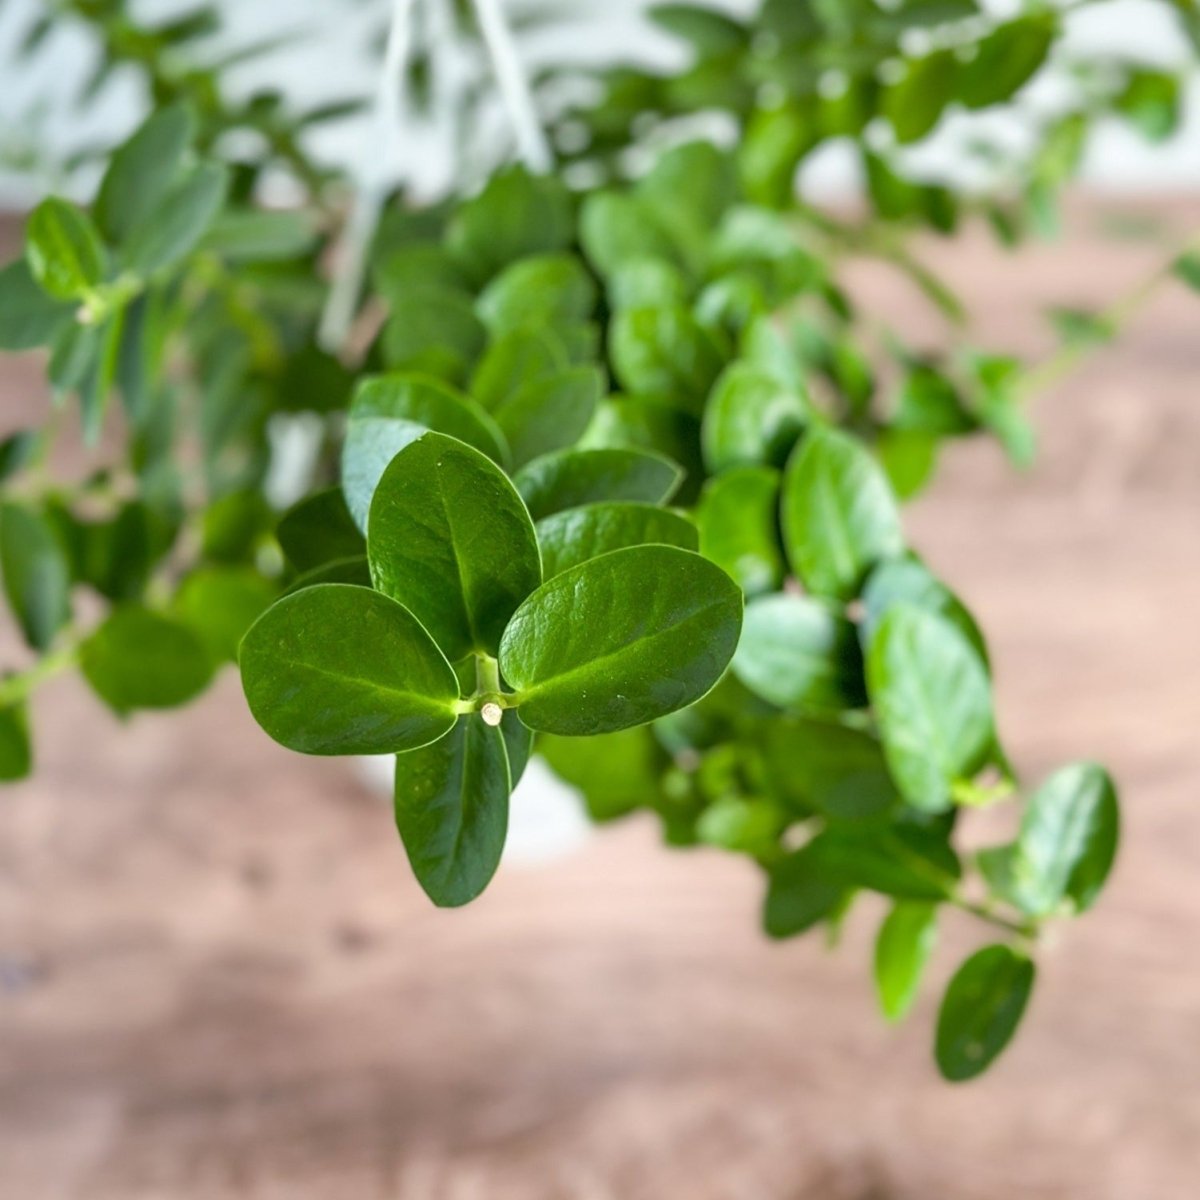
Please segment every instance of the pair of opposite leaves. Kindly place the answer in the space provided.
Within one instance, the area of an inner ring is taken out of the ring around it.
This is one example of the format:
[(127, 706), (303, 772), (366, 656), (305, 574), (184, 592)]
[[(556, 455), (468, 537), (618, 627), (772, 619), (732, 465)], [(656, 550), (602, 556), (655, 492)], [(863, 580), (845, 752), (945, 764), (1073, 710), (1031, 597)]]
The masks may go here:
[(505, 474), (480, 452), (450, 436), (429, 432), (400, 451), (385, 471), (371, 503), (366, 546), (374, 590), (343, 584), (321, 584), (280, 599), (248, 632), (240, 650), (243, 681), (252, 714), (269, 734), (288, 748), (314, 754), (377, 754), (410, 751), (443, 738), (476, 703), (462, 698), (454, 664), (474, 655), (495, 658), (510, 692), (503, 700), (529, 728), (570, 735), (598, 734), (641, 724), (692, 703), (712, 687), (731, 658), (741, 629), (741, 591), (720, 569), (690, 550), (659, 544), (639, 544), (638, 525), (655, 528), (654, 507), (630, 504), (622, 522), (607, 522), (612, 541), (580, 536), (590, 557), (545, 580), (536, 530), (523, 501)]

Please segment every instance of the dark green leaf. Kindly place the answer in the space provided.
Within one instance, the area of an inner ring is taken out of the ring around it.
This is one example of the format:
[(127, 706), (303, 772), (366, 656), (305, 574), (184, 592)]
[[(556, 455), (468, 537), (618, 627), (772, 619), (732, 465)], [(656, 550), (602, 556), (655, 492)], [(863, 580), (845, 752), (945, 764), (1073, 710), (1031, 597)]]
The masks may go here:
[(253, 716), (272, 738), (291, 749), (310, 754), (382, 754), (414, 749), (443, 737), (456, 723), (459, 688), (453, 669), (414, 615), (387, 597), (364, 588), (341, 584), (319, 584), (293, 593), (270, 607), (246, 633), (240, 652), (243, 686)]
[(518, 468), (541, 455), (574, 445), (588, 427), (604, 390), (604, 375), (598, 367), (583, 366), (533, 379), (512, 393), (493, 410), (496, 423), (507, 440), (513, 465)]
[(1009, 1042), (1025, 1010), (1035, 980), (1035, 967), (1032, 961), (1003, 944), (994, 944), (980, 950), (966, 960), (950, 981), (939, 1012), (935, 1052), (939, 1070), (946, 1079), (955, 1082), (971, 1079), (984, 1071)]
[(764, 905), (763, 922), (765, 932), (772, 938), (784, 938), (801, 934), (835, 913), (846, 897), (846, 891), (842, 885), (829, 877), (817, 861), (812, 841), (780, 861), (771, 871)]
[(881, 101), (882, 112), (891, 123), (900, 143), (914, 142), (923, 138), (934, 129), (947, 105), (954, 97), (958, 76), (958, 63), (954, 50), (940, 49), (921, 58), (905, 60), (903, 77), (883, 90)]
[(421, 623), (452, 662), (474, 651), (495, 656), (503, 633), (517, 606), (541, 583), (541, 567), (536, 534), (523, 502), (506, 476), (483, 454), (458, 440), (438, 433), (427, 433), (398, 453), (384, 473), (370, 507), (368, 553), (375, 588), (405, 606)]
[(382, 335), (383, 357), (392, 369), (424, 372), (455, 384), (463, 384), (486, 344), (486, 330), (475, 314), (473, 301), (468, 293), (444, 288), (422, 288), (394, 298), (390, 306), (390, 316)]
[(22, 351), (49, 344), (65, 323), (73, 318), (73, 306), (53, 299), (36, 282), (26, 261), (20, 259), (0, 269), (0, 351)]
[(723, 14), (697, 5), (677, 3), (657, 3), (649, 8), (647, 14), (653, 22), (675, 36), (688, 42), (702, 56), (711, 56), (739, 50), (748, 45), (750, 33), (746, 26)]
[(280, 518), (276, 531), (276, 538), (292, 566), (299, 572), (306, 572), (339, 559), (366, 556), (366, 543), (348, 509), (342, 488), (334, 487), (313, 494), (296, 503)]
[(1039, 70), (1046, 60), (1057, 33), (1057, 15), (1044, 12), (1029, 15), (1000, 25), (979, 42), (976, 55), (961, 68), (957, 98), (969, 108), (981, 108), (1008, 100)]
[(396, 756), (394, 817), (414, 874), (430, 899), (439, 906), (460, 906), (476, 898), (489, 883), (499, 863), (507, 834), (510, 770), (501, 728), (486, 725), (477, 714), (464, 714), (450, 733), (429, 745)]
[(358, 528), (365, 530), (372, 497), (381, 477), (397, 453), (430, 430), (449, 435), (485, 453), (496, 462), (506, 461), (508, 456), (503, 436), (491, 418), (472, 400), (448, 386), (421, 375), (399, 374), (371, 378), (361, 383), (351, 403), (342, 455), (342, 482), (347, 506)]
[(226, 167), (206, 161), (194, 167), (172, 185), (147, 218), (131, 229), (122, 257), (130, 269), (143, 276), (148, 276), (180, 262), (195, 248), (218, 214), (224, 202), (229, 181)]
[(785, 544), (791, 564), (807, 588), (816, 594), (842, 599), (855, 596), (870, 569), (883, 560), (900, 555), (905, 545), (895, 500), (883, 472), (866, 449), (849, 435), (830, 429), (812, 429), (804, 438), (789, 461), (784, 481), (782, 511)]
[(578, 564), (612, 551), (634, 545), (663, 544), (694, 551), (698, 548), (698, 534), (694, 525), (682, 515), (644, 502), (608, 502), (590, 504), (557, 513), (537, 523), (537, 534), (542, 553), (543, 576), (547, 580)]
[(803, 710), (832, 711), (865, 707), (866, 701), (862, 656), (854, 626), (816, 599), (787, 594), (762, 596), (747, 605), (742, 634), (733, 662), (734, 673), (754, 693), (780, 707)]
[(69, 300), (81, 298), (102, 281), (104, 270), (104, 250), (97, 233), (88, 216), (73, 205), (57, 197), (50, 197), (38, 205), (30, 215), (26, 225), (26, 258), (33, 276), (45, 292), (58, 299)]
[(707, 395), (724, 364), (724, 353), (711, 334), (684, 308), (645, 308), (619, 311), (614, 317), (609, 332), (609, 348), (614, 372), (620, 384), (630, 392), (658, 396), (672, 401), (688, 412), (699, 415)]
[(120, 715), (138, 709), (174, 708), (189, 701), (206, 689), (215, 667), (201, 639), (186, 625), (136, 604), (115, 608), (108, 618), (80, 646), (80, 664), (84, 675), (100, 698)]
[(572, 365), (566, 345), (550, 327), (533, 325), (505, 331), (492, 341), (471, 378), (470, 393), (486, 410), (493, 411), (522, 389), (541, 378), (564, 371)]
[(781, 584), (785, 573), (778, 518), (780, 476), (776, 470), (760, 467), (734, 469), (709, 481), (704, 488), (696, 514), (700, 535), (700, 551), (736, 580), (748, 597), (774, 590)]
[(736, 362), (724, 371), (709, 396), (702, 423), (702, 441), (705, 463), (711, 473), (715, 474), (739, 466), (782, 466), (808, 420), (809, 406), (806, 396), (785, 386), (763, 369), (744, 362)]
[(897, 1022), (907, 1014), (916, 998), (922, 976), (936, 943), (937, 933), (937, 908), (935, 903), (898, 899), (881, 926), (875, 943), (874, 962), (874, 976), (880, 1006), (887, 1020)]
[(21, 430), (0, 441), (0, 483), (18, 473), (34, 460), (42, 443), (41, 435), (36, 430)]
[(617, 550), (578, 565), (548, 581), (517, 610), (501, 642), (500, 665), (504, 677), (516, 691), (521, 719), (533, 728), (568, 735), (603, 733), (641, 724), (698, 700), (714, 685), (732, 656), (741, 622), (741, 594), (725, 574), (698, 555), (673, 547), (654, 545)]
[(868, 686), (892, 775), (909, 803), (922, 811), (939, 812), (950, 804), (955, 784), (971, 777), (984, 762), (994, 738), (991, 691), (986, 669), (973, 647), (955, 625), (938, 614), (902, 602), (887, 609), (871, 639), (867, 663)]
[(527, 464), (512, 479), (536, 522), (563, 510), (602, 501), (641, 501), (653, 504), (666, 503), (679, 485), (682, 473), (672, 461), (660, 455), (643, 451), (605, 448), (581, 450), (565, 450), (543, 456)]
[(28, 776), (31, 772), (33, 758), (25, 703), (21, 702), (0, 704), (0, 783), (14, 782)]
[(70, 617), (70, 566), (64, 549), (47, 520), (34, 510), (14, 502), (0, 503), (0, 574), (8, 602), (28, 644), (38, 650), (45, 651)]

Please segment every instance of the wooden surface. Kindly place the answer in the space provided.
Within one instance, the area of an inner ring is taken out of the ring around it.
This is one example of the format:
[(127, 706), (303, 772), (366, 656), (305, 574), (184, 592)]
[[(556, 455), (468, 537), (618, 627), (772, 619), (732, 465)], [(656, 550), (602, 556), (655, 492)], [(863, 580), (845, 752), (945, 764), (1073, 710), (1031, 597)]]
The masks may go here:
[[(935, 1078), (928, 1050), (937, 991), (962, 954), (987, 933), (966, 919), (947, 921), (926, 996), (906, 1026), (887, 1031), (873, 1011), (867, 964), (878, 904), (861, 902), (836, 953), (812, 940), (769, 946), (755, 930), (760, 885), (752, 869), (713, 853), (664, 851), (648, 820), (604, 830), (573, 855), (535, 869), (506, 869), (479, 905), (454, 914), (432, 911), (412, 882), (385, 809), (343, 764), (289, 756), (254, 729), (231, 676), (186, 713), (115, 722), (72, 680), (51, 685), (37, 700), (38, 778), (0, 796), (0, 1195), (27, 1200), (376, 1200), (1012, 1200), (1191, 1200), (1200, 1185), (1200, 635), (1200, 299), (1169, 289), (1119, 349), (1106, 351), (1039, 407), (1044, 455), (1033, 474), (1017, 478), (984, 443), (954, 453), (935, 492), (910, 514), (916, 543), (973, 604), (993, 642), (1003, 728), (1018, 763), (1032, 777), (1073, 756), (1109, 761), (1123, 786), (1127, 831), (1118, 869), (1102, 904), (1049, 947), (1028, 1019), (1014, 1047), (980, 1083), (953, 1089)], [(1017, 261), (976, 242), (938, 252), (944, 267), (973, 297), (991, 342), (1038, 348), (1040, 302), (1091, 303), (1128, 285), (1149, 262), (1144, 246), (1099, 246), (1084, 211), (1077, 238)], [(35, 362), (0, 364), (0, 422), (15, 425), (41, 403)], [(910, 291), (879, 269), (861, 269), (858, 290), (881, 310), (928, 325)]]

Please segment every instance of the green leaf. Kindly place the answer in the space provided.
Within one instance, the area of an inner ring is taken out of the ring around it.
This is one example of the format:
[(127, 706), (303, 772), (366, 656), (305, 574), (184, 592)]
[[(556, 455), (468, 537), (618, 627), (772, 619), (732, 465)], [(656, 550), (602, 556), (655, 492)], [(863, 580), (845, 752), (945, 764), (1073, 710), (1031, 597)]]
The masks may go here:
[(954, 624), (939, 614), (902, 603), (888, 608), (871, 639), (867, 662), (868, 691), (877, 716), (885, 752), (892, 774), (908, 802), (922, 811), (938, 812), (949, 806), (955, 784), (974, 775), (985, 760), (994, 738), (991, 690), (986, 668), (969, 642)]
[(517, 468), (541, 455), (565, 448), (577, 442), (589, 425), (604, 390), (604, 375), (598, 367), (582, 366), (533, 379), (512, 393), (494, 410), (493, 415), (510, 448), (512, 462)]
[(614, 374), (626, 391), (667, 398), (695, 416), (700, 414), (706, 397), (723, 366), (725, 355), (709, 331), (699, 324), (687, 308), (645, 308), (620, 311), (614, 315), (609, 334), (609, 348)]
[(678, 267), (683, 265), (678, 244), (656, 214), (651, 204), (635, 196), (609, 191), (602, 191), (589, 194), (581, 206), (579, 236), (588, 260), (601, 276), (609, 277), (625, 265), (638, 260), (657, 259)]
[[(1175, 261), (1172, 267), (1173, 273), (1193, 291), (1200, 292), (1200, 252), (1191, 251), (1180, 255)], [(0, 348), (4, 348), (3, 343), (3, 323), (0, 319)], [(0, 305), (3, 304), (3, 289), (0, 285)]]
[(738, 582), (748, 597), (774, 590), (782, 583), (785, 573), (778, 519), (780, 477), (778, 471), (761, 467), (737, 468), (709, 481), (702, 492), (696, 514), (700, 535), (700, 551)]
[(391, 369), (422, 372), (458, 385), (464, 383), (486, 345), (487, 331), (476, 315), (470, 293), (444, 288), (430, 288), (413, 290), (393, 299), (390, 305), (390, 316), (381, 337), (384, 361)]
[(653, 504), (665, 503), (675, 493), (682, 476), (680, 469), (664, 456), (644, 451), (604, 448), (580, 450), (565, 450), (542, 456), (526, 465), (514, 475), (513, 481), (536, 522), (563, 510), (602, 501), (641, 501)]
[(1034, 915), (1049, 915), (1066, 899), (1081, 913), (1093, 904), (1107, 878), (1116, 855), (1120, 820), (1116, 791), (1106, 771), (1094, 763), (1080, 763), (1064, 767), (1048, 778), (1027, 802), (1010, 869), (1013, 895), (1023, 910)]
[(590, 818), (599, 822), (616, 819), (638, 808), (651, 806), (659, 794), (661, 774), (668, 761), (667, 754), (658, 743), (649, 727), (640, 726), (605, 735), (582, 737), (561, 737), (549, 734), (540, 735), (537, 742), (538, 749), (555, 775), (582, 793)]
[(541, 547), (544, 579), (548, 580), (570, 568), (606, 553), (634, 545), (655, 544), (671, 545), (690, 551), (697, 551), (699, 539), (696, 527), (684, 516), (648, 503), (628, 502), (609, 502), (591, 504), (562, 511), (540, 521), (537, 526), (537, 536)]
[(493, 175), (481, 193), (461, 206), (454, 215), (447, 233), (447, 243), (464, 269), (478, 282), (486, 281), (512, 262), (532, 255), (562, 251), (569, 247), (573, 234), (571, 199), (566, 187), (557, 176), (533, 176), (522, 167), (510, 167)]
[(783, 490), (782, 513), (785, 544), (791, 564), (808, 590), (818, 595), (848, 600), (856, 595), (868, 572), (879, 562), (903, 553), (904, 539), (896, 503), (883, 472), (865, 448), (849, 435), (830, 429), (813, 429), (805, 436), (788, 463)]
[(651, 452), (672, 461), (682, 478), (670, 498), (675, 504), (686, 505), (693, 503), (704, 475), (700, 449), (700, 420), (672, 405), (641, 397), (612, 396), (602, 402), (591, 425), (580, 443), (580, 449), (608, 448)]
[(364, 554), (331, 560), (298, 575), (284, 591), (282, 595), (290, 595), (296, 592), (319, 584), (332, 583), (352, 585), (371, 589), (372, 585), (370, 570), (364, 547)]
[(961, 67), (957, 98), (969, 108), (982, 108), (1008, 100), (1035, 75), (1045, 62), (1057, 34), (1057, 15), (1044, 12), (1025, 16), (998, 26), (979, 42), (975, 56)]
[(771, 208), (782, 208), (792, 201), (795, 191), (795, 176), (800, 161), (816, 143), (820, 135), (814, 113), (809, 105), (787, 104), (779, 107), (759, 109), (752, 113), (738, 151), (738, 169), (744, 190), (750, 200)]
[(495, 656), (505, 627), (520, 603), (541, 583), (541, 564), (535, 531), (523, 502), (508, 479), (487, 457), (464, 443), (438, 433), (427, 433), (400, 452), (384, 473), (370, 507), (368, 554), (374, 587), (404, 606), (418, 619), (451, 662), (475, 651)]
[(29, 776), (33, 763), (32, 748), (28, 727), (28, 714), (24, 702), (0, 705), (0, 783), (14, 782)]
[(783, 708), (833, 712), (866, 706), (862, 655), (854, 626), (816, 599), (786, 594), (760, 596), (747, 606), (740, 640), (731, 665), (735, 674), (753, 693)]
[(1181, 101), (1179, 80), (1173, 75), (1163, 71), (1135, 70), (1130, 73), (1126, 87), (1116, 99), (1115, 106), (1150, 142), (1163, 142), (1175, 133), (1179, 125)]
[(994, 944), (981, 949), (966, 960), (950, 981), (943, 999), (938, 1018), (935, 1050), (937, 1064), (943, 1076), (951, 1082), (965, 1081), (982, 1073), (1007, 1045), (1023, 1016), (1035, 979), (1035, 967), (1032, 961), (1003, 944)]
[(741, 622), (741, 594), (725, 574), (696, 554), (673, 547), (653, 545), (623, 548), (575, 566), (545, 583), (519, 607), (502, 639), (499, 658), (502, 674), (516, 692), (521, 719), (532, 728), (567, 735), (604, 733), (644, 723), (695, 702), (712, 688), (733, 655)]
[(771, 869), (763, 913), (763, 929), (772, 938), (785, 938), (801, 934), (835, 913), (845, 900), (846, 890), (841, 884), (830, 878), (817, 861), (818, 853), (813, 850), (813, 841), (781, 860)]
[(194, 123), (190, 111), (182, 104), (176, 103), (155, 110), (127, 141), (114, 152), (100, 184), (94, 212), (98, 227), (112, 245), (122, 245), (142, 226), (151, 221), (179, 171), (194, 134)]
[(954, 98), (959, 70), (955, 51), (942, 49), (920, 58), (906, 60), (904, 74), (899, 80), (884, 89), (881, 98), (882, 113), (891, 122), (898, 141), (903, 144), (919, 141), (931, 132), (938, 123), (948, 103)]
[(668, 309), (687, 307), (690, 291), (688, 283), (681, 270), (670, 262), (657, 258), (645, 257), (623, 260), (613, 271), (608, 281), (606, 301), (614, 312), (647, 308)]
[(899, 898), (928, 901), (939, 901), (947, 899), (956, 877), (894, 831), (839, 826), (826, 828), (807, 845), (813, 869), (847, 890), (863, 888)]
[(283, 514), (276, 529), (276, 537), (286, 557), (297, 572), (308, 572), (335, 560), (366, 556), (366, 543), (347, 506), (343, 488), (333, 487), (305, 497)]
[(438, 906), (453, 907), (471, 902), (485, 889), (498, 867), (507, 834), (510, 785), (510, 768), (501, 728), (486, 725), (477, 714), (461, 715), (450, 733), (429, 745), (396, 756), (395, 791), (395, 821), (416, 878), (430, 899)]
[(218, 216), (201, 241), (203, 249), (211, 251), (229, 263), (269, 263), (302, 257), (310, 253), (318, 241), (319, 229), (313, 214), (305, 210), (276, 210), (243, 209), (227, 211)]
[(132, 228), (124, 249), (123, 258), (129, 268), (140, 275), (149, 276), (176, 264), (192, 252), (215, 219), (224, 204), (229, 181), (227, 168), (215, 163), (205, 162), (195, 166), (172, 185), (148, 217)]
[(348, 509), (359, 528), (366, 529), (371, 500), (387, 466), (401, 450), (431, 430), (457, 438), (501, 463), (509, 457), (503, 436), (489, 415), (468, 397), (431, 378), (409, 374), (396, 374), (367, 379), (356, 391), (350, 407), (341, 464), (343, 488)]
[(56, 300), (47, 294), (34, 278), (28, 263), (22, 258), (0, 269), (0, 351), (22, 351), (49, 344), (65, 323), (73, 320), (73, 306)]
[(252, 568), (232, 566), (213, 566), (196, 569), (183, 580), (173, 602), (173, 614), (199, 637), (215, 663), (236, 662), (241, 639), (254, 622), (276, 597), (277, 587)]
[(533, 256), (513, 263), (492, 281), (478, 298), (476, 309), (484, 324), (495, 333), (523, 325), (547, 323), (553, 325), (589, 320), (596, 305), (597, 291), (594, 281), (578, 258), (565, 254)]
[(806, 396), (780, 383), (773, 375), (750, 363), (736, 362), (724, 371), (709, 396), (702, 421), (702, 442), (705, 464), (712, 475), (740, 466), (782, 466), (808, 421), (810, 408)]
[(87, 215), (70, 203), (51, 196), (38, 205), (29, 216), (26, 226), (26, 257), (33, 277), (46, 293), (58, 299), (69, 300), (81, 298), (101, 282), (104, 272), (104, 249), (95, 229)]
[(395, 601), (368, 589), (344, 584), (320, 584), (291, 594), (270, 607), (247, 632), (239, 652), (243, 685), (252, 715), (270, 736), (288, 748), (310, 754), (383, 754), (415, 749), (442, 738), (456, 724), (459, 689), (453, 669), (418, 620)]
[(886, 428), (880, 435), (876, 448), (878, 456), (892, 491), (899, 500), (906, 501), (919, 494), (930, 482), (936, 469), (939, 443), (935, 436), (920, 432)]
[(648, 8), (647, 15), (651, 21), (676, 37), (686, 41), (702, 56), (720, 55), (740, 50), (749, 44), (750, 32), (746, 26), (726, 15), (696, 5), (677, 3), (657, 3)]
[(42, 437), (39, 431), (30, 429), (17, 431), (0, 441), (0, 483), (21, 471), (35, 459), (42, 444)]
[(201, 639), (187, 625), (136, 604), (118, 607), (80, 646), (81, 671), (99, 697), (120, 715), (138, 709), (160, 709), (180, 706), (200, 694), (209, 684), (215, 667)]
[(834, 821), (872, 821), (896, 807), (899, 799), (878, 741), (862, 731), (829, 721), (786, 718), (768, 724), (765, 745), (765, 768), (774, 793), (802, 813), (813, 810)]
[(566, 345), (550, 327), (534, 325), (507, 330), (492, 341), (471, 378), (470, 393), (487, 410), (494, 411), (523, 388), (541, 378), (564, 371), (572, 366)]
[(935, 903), (907, 900), (897, 900), (879, 930), (874, 951), (874, 976), (879, 1003), (886, 1020), (898, 1023), (909, 1011), (917, 996), (921, 979), (937, 941), (937, 907)]
[(64, 549), (47, 520), (34, 510), (13, 502), (0, 503), (0, 571), (6, 596), (27, 643), (36, 650), (46, 651), (58, 632), (70, 618), (70, 566)]

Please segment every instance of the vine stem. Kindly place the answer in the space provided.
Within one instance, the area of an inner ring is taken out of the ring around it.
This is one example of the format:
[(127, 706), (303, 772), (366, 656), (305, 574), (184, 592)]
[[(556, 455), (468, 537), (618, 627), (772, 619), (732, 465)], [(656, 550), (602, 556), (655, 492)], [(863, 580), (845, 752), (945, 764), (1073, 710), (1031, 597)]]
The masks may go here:
[(396, 138), (401, 96), (402, 74), (410, 55), (415, 0), (392, 0), (391, 15), (384, 57), (373, 106), (371, 129), (360, 165), (358, 184), (344, 233), (330, 290), (319, 324), (318, 339), (321, 346), (332, 353), (341, 352), (352, 326), (365, 273), (367, 252), (376, 229), (388, 189), (389, 150)]
[(553, 167), (553, 155), (537, 115), (531, 88), (499, 0), (472, 0), (483, 37), (492, 58), (497, 80), (513, 129), (521, 159), (533, 174), (547, 174)]

